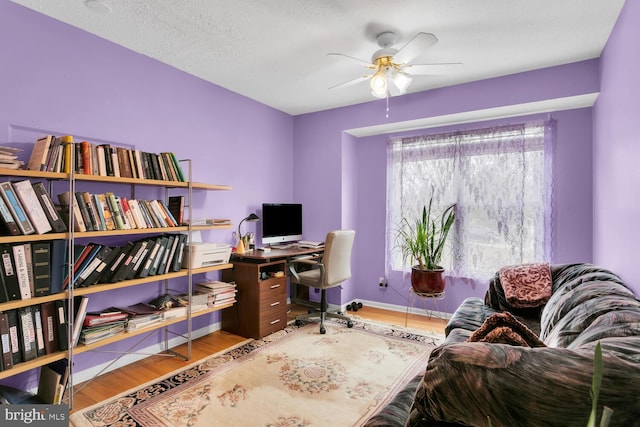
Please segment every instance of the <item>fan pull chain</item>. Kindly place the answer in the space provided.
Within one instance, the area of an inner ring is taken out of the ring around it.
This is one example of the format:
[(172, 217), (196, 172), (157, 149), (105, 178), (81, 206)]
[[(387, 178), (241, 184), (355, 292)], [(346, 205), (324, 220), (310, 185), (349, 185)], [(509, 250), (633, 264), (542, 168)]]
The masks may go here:
[(387, 90), (386, 99), (386, 118), (389, 118), (389, 93)]

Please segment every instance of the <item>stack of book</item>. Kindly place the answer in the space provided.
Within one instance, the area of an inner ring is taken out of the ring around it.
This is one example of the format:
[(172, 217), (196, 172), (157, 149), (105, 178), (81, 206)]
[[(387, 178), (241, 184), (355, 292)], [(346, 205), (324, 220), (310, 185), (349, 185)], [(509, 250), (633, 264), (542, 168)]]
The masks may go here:
[(195, 287), (195, 291), (207, 295), (207, 303), (208, 307), (219, 307), (235, 303), (237, 290), (235, 282), (209, 281), (196, 283)]
[(117, 309), (128, 314), (128, 319), (126, 327), (127, 332), (131, 332), (158, 324), (164, 321), (164, 315), (163, 311), (145, 303), (139, 303), (125, 307), (119, 308)]
[(120, 230), (176, 227), (182, 225), (173, 215), (163, 200), (136, 200), (118, 196), (111, 192), (96, 194), (91, 194), (87, 192), (76, 192), (71, 198), (71, 193), (68, 191), (57, 195), (62, 209), (63, 216), (68, 219), (71, 208), (74, 214), (74, 232)]
[(124, 333), (128, 316), (128, 314), (116, 309), (110, 309), (98, 312), (90, 312), (86, 313), (82, 330), (80, 334), (80, 342), (84, 344), (91, 344), (105, 339), (110, 337)]
[(73, 137), (68, 135), (64, 136), (46, 135), (37, 139), (26, 168), (32, 170), (70, 173), (73, 169), (74, 173), (102, 176), (186, 182), (185, 175), (175, 154), (171, 152), (165, 152), (157, 154), (118, 146), (106, 143), (100, 144), (91, 143), (87, 141), (74, 142)]
[(22, 149), (4, 146), (0, 146), (0, 168), (7, 169), (18, 169), (24, 166), (24, 162), (18, 159), (17, 153), (21, 153)]

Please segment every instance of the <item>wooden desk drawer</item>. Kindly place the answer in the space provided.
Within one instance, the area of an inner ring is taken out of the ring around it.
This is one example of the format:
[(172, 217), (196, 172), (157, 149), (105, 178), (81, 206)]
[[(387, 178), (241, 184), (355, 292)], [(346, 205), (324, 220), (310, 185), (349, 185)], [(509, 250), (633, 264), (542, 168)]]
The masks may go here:
[(275, 278), (262, 281), (259, 284), (259, 289), (260, 299), (267, 298), (271, 298), (278, 297), (281, 295), (286, 295), (286, 278)]
[(266, 315), (261, 316), (259, 323), (259, 335), (262, 337), (285, 328), (287, 321), (287, 317), (286, 306), (283, 313), (277, 311), (273, 311)]

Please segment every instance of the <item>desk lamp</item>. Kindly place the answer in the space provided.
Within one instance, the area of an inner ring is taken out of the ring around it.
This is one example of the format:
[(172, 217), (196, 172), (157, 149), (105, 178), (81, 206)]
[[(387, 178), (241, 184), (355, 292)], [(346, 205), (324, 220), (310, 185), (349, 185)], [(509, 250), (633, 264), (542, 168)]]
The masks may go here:
[[(238, 226), (238, 244), (236, 250), (237, 253), (242, 254), (245, 252), (245, 247), (241, 231), (241, 226), (245, 221), (252, 222), (256, 222), (260, 220), (260, 219), (255, 213), (251, 213), (251, 214), (241, 220)], [(248, 246), (248, 241), (247, 244)]]

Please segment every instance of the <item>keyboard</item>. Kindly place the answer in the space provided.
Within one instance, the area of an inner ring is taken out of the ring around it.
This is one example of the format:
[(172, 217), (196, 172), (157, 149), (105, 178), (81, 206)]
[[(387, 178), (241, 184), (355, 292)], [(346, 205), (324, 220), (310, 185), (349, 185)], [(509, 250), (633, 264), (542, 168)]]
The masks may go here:
[(300, 247), (306, 247), (311, 248), (318, 247), (324, 245), (324, 242), (312, 241), (306, 241), (302, 240), (304, 241), (298, 241), (297, 244)]

